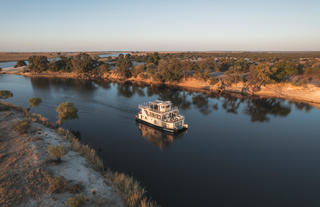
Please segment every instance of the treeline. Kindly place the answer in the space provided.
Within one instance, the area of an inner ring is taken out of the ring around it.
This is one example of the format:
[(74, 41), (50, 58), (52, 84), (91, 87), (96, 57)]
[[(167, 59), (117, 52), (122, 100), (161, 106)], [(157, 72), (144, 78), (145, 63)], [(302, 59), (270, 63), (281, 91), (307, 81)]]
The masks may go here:
[[(214, 57), (202, 58), (195, 60), (184, 56), (181, 58), (174, 57), (161, 55), (158, 52), (144, 56), (132, 56), (128, 55), (119, 57), (117, 64), (117, 72), (122, 76), (126, 78), (139, 76), (142, 78), (151, 78), (156, 80), (165, 82), (172, 81), (179, 81), (183, 78), (192, 77), (198, 79), (209, 80), (213, 84), (222, 81), (226, 85), (233, 83), (242, 82), (259, 87), (268, 83), (277, 83), (286, 81), (290, 81), (299, 84), (310, 82), (314, 79), (320, 79), (320, 60), (316, 58), (281, 58), (277, 57), (269, 59), (260, 57), (258, 58)], [(144, 63), (134, 67), (131, 61), (142, 62)]]
[[(305, 58), (302, 54), (307, 54), (311, 56), (315, 56), (319, 53), (300, 53), (300, 57), (293, 53), (279, 53), (287, 56), (278, 56), (273, 53), (249, 53), (232, 53), (234, 56), (229, 53), (217, 53), (216, 55), (206, 56), (211, 53), (171, 53), (163, 54), (155, 52), (144, 55), (139, 55), (121, 54), (117, 57), (108, 58), (106, 62), (100, 61), (98, 56), (91, 56), (85, 53), (81, 53), (75, 56), (69, 57), (61, 56), (58, 58), (49, 61), (46, 56), (32, 56), (28, 59), (30, 72), (56, 71), (54, 72), (70, 72), (102, 75), (109, 72), (113, 66), (115, 68), (114, 72), (125, 79), (133, 77), (143, 79), (151, 79), (162, 82), (177, 82), (191, 77), (197, 79), (208, 81), (212, 84), (220, 83), (221, 87), (229, 85), (233, 83), (242, 82), (249, 86), (253, 86), (259, 88), (263, 85), (270, 83), (289, 82), (296, 84), (305, 84), (316, 80), (320, 81), (320, 58), (314, 57)], [(246, 56), (238, 56), (234, 54), (246, 54)], [(229, 54), (220, 57), (221, 54)]]
[(28, 62), (29, 62), (28, 67), (31, 72), (39, 73), (44, 71), (65, 72), (88, 73), (96, 73), (101, 74), (108, 71), (109, 65), (85, 53), (81, 53), (77, 55), (70, 57), (60, 56), (59, 58), (53, 59), (49, 61), (46, 56), (33, 56), (29, 57)]

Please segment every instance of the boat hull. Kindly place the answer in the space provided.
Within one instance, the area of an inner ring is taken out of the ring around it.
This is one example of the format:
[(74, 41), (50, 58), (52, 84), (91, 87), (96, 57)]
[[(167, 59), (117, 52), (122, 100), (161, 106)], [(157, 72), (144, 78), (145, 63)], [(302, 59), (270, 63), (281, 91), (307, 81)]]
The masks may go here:
[(140, 119), (136, 117), (136, 121), (147, 125), (159, 130), (164, 131), (162, 132), (173, 133), (178, 133), (186, 130), (188, 128), (186, 127), (185, 126), (180, 129), (170, 129), (154, 125), (150, 123)]

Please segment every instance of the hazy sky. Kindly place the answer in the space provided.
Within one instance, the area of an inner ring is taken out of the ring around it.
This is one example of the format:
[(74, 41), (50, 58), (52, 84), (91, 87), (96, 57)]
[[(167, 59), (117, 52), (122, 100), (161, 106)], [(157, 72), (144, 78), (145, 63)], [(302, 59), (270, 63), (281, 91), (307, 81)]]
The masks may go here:
[(320, 0), (224, 0), (129, 0), (117, 0), (113, 1), (103, 0), (0, 0), (0, 51), (75, 51), (82, 50), (320, 50)]

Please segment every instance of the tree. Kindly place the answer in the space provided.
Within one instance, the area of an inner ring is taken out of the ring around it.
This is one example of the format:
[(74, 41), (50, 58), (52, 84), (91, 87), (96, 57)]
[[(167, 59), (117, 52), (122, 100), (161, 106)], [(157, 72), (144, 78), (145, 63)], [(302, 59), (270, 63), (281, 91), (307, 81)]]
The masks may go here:
[(58, 119), (57, 124), (60, 125), (64, 120), (73, 119), (79, 118), (78, 117), (77, 113), (78, 111), (72, 103), (68, 102), (64, 102), (59, 105), (58, 106), (56, 110), (58, 113)]
[(130, 54), (125, 55), (125, 56), (122, 54), (120, 54), (117, 61), (116, 66), (116, 70), (119, 75), (126, 78), (130, 78), (132, 76), (131, 71), (133, 65), (130, 59)]
[(60, 56), (60, 58), (56, 60), (51, 61), (50, 64), (50, 70), (57, 72), (60, 71), (67, 72), (71, 72), (73, 68), (72, 62), (72, 58), (70, 57)]
[(31, 58), (30, 56), (28, 60), (29, 62), (29, 67), (30, 71), (38, 73), (39, 72), (41, 72), (47, 70), (49, 68), (49, 64), (48, 60), (46, 56), (31, 56)]
[(73, 57), (72, 60), (72, 65), (74, 70), (78, 72), (83, 73), (89, 72), (96, 68), (99, 64), (98, 61), (95, 60), (91, 58), (91, 56), (85, 53), (81, 53), (78, 55)]
[(147, 63), (148, 64), (152, 63), (156, 65), (158, 65), (160, 58), (158, 52), (154, 52), (152, 55), (148, 55), (147, 58), (146, 64)]
[(137, 66), (133, 68), (131, 72), (134, 77), (137, 77), (140, 73), (144, 72), (145, 68), (145, 65), (144, 64), (141, 64), (137, 65)]
[(27, 65), (25, 61), (24, 60), (20, 60), (18, 61), (17, 62), (15, 66), (14, 65), (15, 68), (25, 66)]
[(164, 82), (169, 81), (179, 81), (183, 76), (183, 67), (181, 61), (175, 58), (173, 59), (168, 60), (170, 61), (160, 60), (158, 67), (158, 70), (156, 74), (155, 73), (155, 78)]
[(109, 71), (109, 66), (108, 64), (103, 62), (99, 62), (100, 65), (96, 68), (94, 70), (95, 73), (101, 75), (105, 74), (104, 73)]
[(266, 84), (272, 82), (271, 76), (273, 75), (271, 68), (268, 63), (262, 63), (257, 66), (253, 65), (251, 65), (249, 70), (250, 72), (248, 78), (248, 84), (254, 86), (255, 89), (260, 89), (261, 86)]
[(66, 154), (66, 151), (64, 147), (60, 145), (55, 146), (51, 145), (49, 145), (48, 148), (48, 152), (51, 157), (55, 158), (57, 162), (61, 162), (61, 158)]
[(5, 90), (1, 90), (0, 93), (0, 99), (7, 99), (13, 97), (13, 93), (11, 91)]
[(272, 76), (272, 78), (278, 82), (285, 81), (283, 80), (288, 80), (291, 76), (296, 75), (299, 73), (298, 67), (297, 67), (296, 63), (295, 63), (291, 61), (280, 61), (274, 65), (274, 72)]
[(41, 98), (35, 97), (34, 98), (30, 98), (29, 101), (29, 110), (33, 107), (35, 107), (39, 105), (42, 101)]

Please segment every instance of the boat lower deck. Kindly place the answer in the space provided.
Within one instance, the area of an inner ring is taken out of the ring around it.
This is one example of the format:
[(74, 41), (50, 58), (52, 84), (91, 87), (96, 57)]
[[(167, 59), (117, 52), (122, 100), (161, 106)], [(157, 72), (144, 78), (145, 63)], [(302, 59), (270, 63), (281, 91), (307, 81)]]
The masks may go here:
[(164, 132), (173, 133), (178, 133), (186, 130), (188, 128), (184, 126), (180, 129), (170, 129), (158, 126), (145, 121), (138, 118), (136, 118), (136, 121), (147, 125), (162, 131)]

